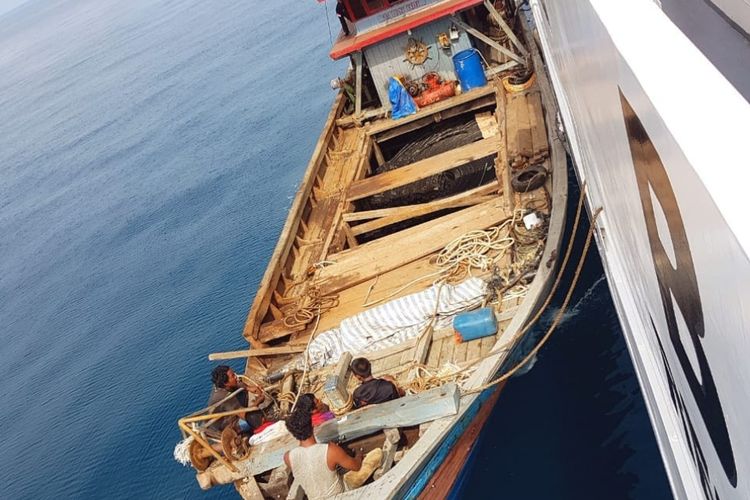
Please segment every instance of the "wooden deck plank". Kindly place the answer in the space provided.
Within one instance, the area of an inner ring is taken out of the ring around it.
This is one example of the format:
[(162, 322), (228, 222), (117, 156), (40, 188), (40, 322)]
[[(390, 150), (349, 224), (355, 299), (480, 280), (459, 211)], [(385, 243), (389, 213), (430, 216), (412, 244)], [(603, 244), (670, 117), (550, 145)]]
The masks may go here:
[(437, 368), (440, 357), (443, 342), (445, 342), (445, 339), (437, 339), (433, 337), (433, 340), (430, 348), (426, 365), (430, 368)]
[(390, 119), (380, 120), (367, 128), (367, 135), (375, 135), (411, 123), (427, 116), (442, 112), (452, 108), (472, 101), (491, 94), (495, 91), (491, 86), (484, 86), (463, 93), (458, 96), (436, 103), (428, 107), (421, 109), (416, 113), (396, 120)]
[(468, 348), (466, 357), (466, 361), (469, 362), (477, 360), (481, 357), (481, 339), (477, 339), (469, 342), (468, 344)]
[(481, 339), (481, 357), (485, 357), (491, 350), (497, 340), (497, 335), (493, 336), (486, 337)]
[(453, 363), (457, 364), (466, 361), (467, 356), (468, 344), (467, 342), (463, 342), (455, 346), (453, 357)]
[[(402, 213), (406, 211), (419, 210), (430, 205), (448, 202), (460, 201), (486, 195), (497, 194), (501, 192), (499, 184), (495, 181), (488, 183), (455, 195), (438, 199), (428, 203), (408, 205), (371, 210), (347, 213), (343, 214), (343, 219), (348, 222), (367, 220), (394, 216)], [(450, 206), (442, 206), (442, 208), (447, 208)]]
[(438, 369), (445, 365), (447, 363), (453, 363), (453, 356), (456, 344), (452, 337), (447, 337), (449, 338), (444, 339), (441, 349), (440, 357), (437, 366)]
[(484, 229), (498, 223), (507, 217), (506, 213), (503, 209), (503, 200), (499, 197), (494, 200), (464, 209), (364, 244), (344, 254), (328, 257), (336, 263), (319, 270), (315, 280), (323, 295), (328, 295), (358, 284), (371, 278), (414, 261), (444, 247), (450, 241), (472, 230)]
[(444, 201), (436, 200), (438, 201), (423, 204), (424, 206), (410, 209), (387, 217), (383, 217), (358, 225), (352, 229), (354, 235), (359, 235), (400, 222), (449, 208), (459, 208), (476, 205), (493, 199), (493, 195), (475, 195), (473, 196), (467, 196), (459, 200)]
[(393, 170), (353, 182), (347, 191), (347, 200), (352, 201), (364, 198), (423, 179), (439, 173), (496, 153), (500, 144), (498, 137), (491, 137), (413, 163)]
[(412, 122), (408, 123), (378, 134), (376, 137), (377, 142), (380, 143), (420, 129), (449, 118), (472, 112), (479, 109), (491, 107), (495, 102), (495, 97), (489, 93), (481, 97), (467, 103), (459, 104), (446, 110), (442, 111), (422, 117)]
[(543, 119), (543, 111), (540, 92), (533, 92), (528, 95), (527, 101), (529, 108), (530, 125), (533, 149), (533, 158), (547, 157), (549, 153), (549, 148), (547, 138), (546, 130)]

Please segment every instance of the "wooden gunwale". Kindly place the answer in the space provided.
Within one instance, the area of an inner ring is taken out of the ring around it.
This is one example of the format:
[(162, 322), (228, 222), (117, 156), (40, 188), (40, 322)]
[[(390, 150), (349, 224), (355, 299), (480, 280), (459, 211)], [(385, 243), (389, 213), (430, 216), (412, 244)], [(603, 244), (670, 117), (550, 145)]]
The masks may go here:
[(256, 339), (262, 318), (265, 314), (271, 299), (271, 291), (276, 287), (284, 265), (294, 242), (301, 218), (303, 210), (312, 191), (318, 171), (325, 157), (329, 142), (336, 128), (335, 119), (341, 112), (345, 101), (344, 94), (338, 93), (324, 126), (323, 130), (314, 150), (302, 181), (296, 195), (288, 217), (282, 230), (280, 238), (270, 259), (270, 265), (264, 274), (243, 328), (243, 335), (254, 348), (261, 348), (266, 346)]

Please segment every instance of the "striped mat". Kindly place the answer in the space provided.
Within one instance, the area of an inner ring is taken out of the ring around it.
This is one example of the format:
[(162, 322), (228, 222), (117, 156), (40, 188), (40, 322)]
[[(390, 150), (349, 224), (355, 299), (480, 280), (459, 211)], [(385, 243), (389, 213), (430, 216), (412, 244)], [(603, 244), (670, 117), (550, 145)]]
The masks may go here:
[(353, 354), (364, 354), (394, 346), (418, 336), (428, 325), (435, 311), (436, 300), (439, 300), (435, 328), (441, 328), (449, 325), (455, 314), (480, 306), (485, 295), (486, 285), (482, 279), (472, 277), (456, 285), (435, 285), (423, 291), (399, 298), (368, 310), (342, 321), (338, 328), (334, 328), (321, 333), (311, 342), (308, 351), (312, 368), (319, 368), (337, 362), (340, 356), (347, 351)]

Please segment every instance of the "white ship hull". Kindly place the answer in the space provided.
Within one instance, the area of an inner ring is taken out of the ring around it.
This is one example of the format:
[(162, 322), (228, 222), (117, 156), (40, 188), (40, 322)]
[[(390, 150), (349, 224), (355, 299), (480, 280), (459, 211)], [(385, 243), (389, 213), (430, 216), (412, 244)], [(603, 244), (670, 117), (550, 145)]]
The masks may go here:
[(750, 498), (750, 294), (750, 225), (747, 208), (750, 161), (750, 104), (651, 0), (532, 0), (531, 5), (580, 180), (587, 183), (589, 208), (605, 208), (598, 221), (598, 243), (630, 352), (637, 372), (673, 491), (677, 498)]

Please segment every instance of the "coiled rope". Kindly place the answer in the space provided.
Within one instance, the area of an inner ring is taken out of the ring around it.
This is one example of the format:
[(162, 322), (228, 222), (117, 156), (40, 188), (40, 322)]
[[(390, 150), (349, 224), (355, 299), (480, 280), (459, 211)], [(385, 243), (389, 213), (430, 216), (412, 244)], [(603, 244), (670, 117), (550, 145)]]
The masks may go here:
[[(463, 392), (462, 396), (481, 392), (506, 380), (512, 376), (529, 362), (547, 342), (563, 317), (579, 279), (596, 227), (595, 222), (602, 210), (601, 206), (594, 212), (584, 246), (570, 286), (560, 307), (555, 318), (545, 334), (529, 353), (523, 359), (507, 372), (490, 382)], [(555, 283), (543, 306), (531, 322), (527, 324), (515, 338), (522, 336), (538, 319), (549, 304), (556, 289), (560, 282), (573, 246), (575, 231), (577, 227), (584, 195), (585, 185), (581, 195), (581, 199), (576, 217), (576, 222), (564, 260)]]

